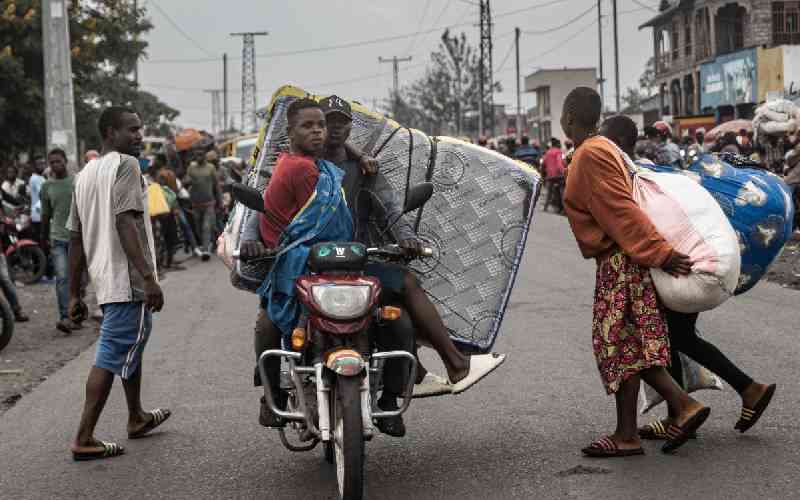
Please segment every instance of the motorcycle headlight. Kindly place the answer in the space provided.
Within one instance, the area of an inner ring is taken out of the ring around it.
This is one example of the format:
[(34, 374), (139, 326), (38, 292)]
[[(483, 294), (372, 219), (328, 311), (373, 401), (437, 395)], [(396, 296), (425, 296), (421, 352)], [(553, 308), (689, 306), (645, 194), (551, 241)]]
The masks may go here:
[(312, 286), (312, 292), (314, 301), (323, 313), (334, 319), (343, 320), (354, 319), (363, 316), (367, 313), (371, 291), (371, 286), (367, 285), (343, 285), (331, 284), (329, 285), (318, 285)]

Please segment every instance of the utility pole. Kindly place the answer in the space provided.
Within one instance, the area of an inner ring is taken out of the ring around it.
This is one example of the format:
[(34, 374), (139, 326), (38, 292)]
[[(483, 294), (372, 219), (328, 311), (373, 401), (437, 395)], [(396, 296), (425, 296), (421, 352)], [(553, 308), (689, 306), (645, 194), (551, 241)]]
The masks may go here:
[(603, 53), (602, 19), (601, 4), (602, 0), (597, 0), (598, 27), (599, 57), (599, 78), (598, 80), (601, 99), (603, 106), (607, 106), (605, 98), (604, 87), (605, 80), (604, 76)]
[(224, 128), (221, 115), (220, 96), (224, 89), (211, 89), (203, 91), (211, 95), (212, 103), (211, 109), (212, 111), (212, 119), (211, 124), (212, 133), (215, 135), (219, 134)]
[[(456, 74), (456, 105), (457, 121), (456, 119), (457, 134), (462, 136), (463, 126), (463, 103), (462, 80), (462, 68), (461, 51), (459, 50), (457, 37), (449, 37), (449, 30), (446, 30), (441, 37), (443, 43), (447, 49), (450, 56), (454, 63)], [(457, 45), (454, 47), (454, 43)]]
[[(134, 68), (134, 81), (137, 85), (137, 87), (139, 82), (138, 65), (138, 57), (137, 59)], [(133, 0), (133, 6), (136, 17), (138, 20), (138, 0)], [(134, 36), (134, 41), (138, 41), (138, 35)]]
[[(489, 107), (489, 120), (491, 131), (494, 132), (493, 78), (492, 61), (492, 55), (493, 49), (491, 29), (492, 27), (490, 5), (489, 0), (480, 0), (480, 71), (481, 77), (479, 83), (479, 135), (484, 135), (486, 122), (486, 107)], [(487, 80), (489, 85), (488, 94), (485, 88)]]
[(517, 120), (516, 118), (517, 139), (521, 145), (522, 131), (521, 99), (520, 80), (520, 55), (519, 50), (520, 28), (516, 26), (515, 31), (515, 39), (516, 61), (516, 82), (517, 104)]
[(243, 36), (242, 68), (242, 111), (241, 126), (242, 132), (249, 132), (255, 130), (257, 125), (256, 116), (257, 104), (256, 106), (257, 94), (255, 61), (255, 36), (265, 36), (269, 33), (264, 31), (262, 32), (243, 32), (231, 33), (230, 36)]
[(44, 51), (44, 91), (46, 126), (46, 145), (48, 151), (56, 146), (66, 151), (68, 162), (73, 169), (78, 168), (77, 144), (72, 77), (67, 2), (44, 1), (42, 5), (42, 27)]
[(617, 0), (612, 0), (613, 16), (614, 39), (615, 61), (615, 83), (616, 105), (616, 112), (619, 113), (621, 109), (620, 98), (620, 78), (619, 57), (618, 34), (618, 23)]
[(396, 110), (399, 88), (399, 62), (407, 62), (412, 60), (411, 56), (400, 58), (394, 56), (391, 58), (387, 58), (379, 57), (379, 63), (393, 63), (393, 94), (392, 98), (393, 112), (396, 116)]
[(222, 131), (223, 135), (227, 131), (228, 127), (228, 74), (227, 53), (223, 53), (223, 124)]

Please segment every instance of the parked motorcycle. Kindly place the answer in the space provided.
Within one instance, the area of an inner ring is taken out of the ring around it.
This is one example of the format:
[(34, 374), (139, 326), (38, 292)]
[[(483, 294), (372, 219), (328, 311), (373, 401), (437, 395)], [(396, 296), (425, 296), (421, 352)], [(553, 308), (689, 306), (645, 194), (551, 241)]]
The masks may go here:
[(47, 257), (38, 243), (32, 239), (20, 236), (31, 230), (31, 217), (25, 213), (18, 213), (13, 217), (4, 216), (0, 222), (0, 235), (7, 260), (10, 275), (12, 279), (27, 284), (32, 284), (38, 282), (46, 271), (47, 263)]
[[(375, 434), (375, 420), (399, 416), (408, 409), (412, 396), (417, 364), (415, 356), (407, 351), (378, 352), (375, 343), (376, 329), (385, 328), (402, 314), (400, 307), (380, 306), (381, 284), (377, 278), (365, 275), (364, 269), (368, 261), (377, 259), (394, 261), (434, 255), (431, 249), (423, 249), (420, 256), (412, 256), (396, 244), (372, 249), (356, 242), (326, 242), (311, 246), (308, 263), (309, 273), (298, 278), (295, 284), (297, 295), (305, 310), (291, 336), (289, 350), (266, 350), (259, 358), (258, 367), (262, 381), (267, 381), (266, 360), (280, 357), (286, 369), (282, 372), (282, 384), (289, 394), (287, 410), (278, 409), (269, 383), (264, 383), (265, 399), (270, 410), (290, 423), (288, 428), (296, 433), (299, 445), (289, 441), (286, 428), (279, 429), (281, 443), (290, 451), (310, 451), (322, 442), (325, 461), (335, 465), (340, 498), (360, 500), (363, 496), (365, 445)], [(384, 365), (390, 359), (407, 360), (408, 374), (400, 408), (393, 411), (382, 411), (377, 405), (377, 394), (381, 390)], [(231, 188), (232, 197), (252, 209), (263, 213), (263, 202), (259, 191), (237, 184)], [(426, 183), (409, 189), (404, 214), (422, 207), (432, 195), (433, 185)]]

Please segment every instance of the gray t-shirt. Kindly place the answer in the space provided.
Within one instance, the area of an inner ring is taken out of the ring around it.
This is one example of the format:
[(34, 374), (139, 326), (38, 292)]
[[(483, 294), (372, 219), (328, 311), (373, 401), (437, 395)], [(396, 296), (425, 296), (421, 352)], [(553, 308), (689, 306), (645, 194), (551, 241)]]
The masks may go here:
[(152, 270), (156, 270), (154, 244), (150, 219), (148, 211), (147, 188), (137, 160), (130, 156), (113, 152), (88, 163), (76, 177), (72, 207), (67, 225), (70, 231), (81, 232), (90, 276), (97, 289), (98, 304), (137, 301), (144, 301), (144, 278), (128, 258), (121, 244), (116, 225), (116, 215), (131, 211), (142, 214), (140, 241), (147, 242), (145, 257), (150, 259)]

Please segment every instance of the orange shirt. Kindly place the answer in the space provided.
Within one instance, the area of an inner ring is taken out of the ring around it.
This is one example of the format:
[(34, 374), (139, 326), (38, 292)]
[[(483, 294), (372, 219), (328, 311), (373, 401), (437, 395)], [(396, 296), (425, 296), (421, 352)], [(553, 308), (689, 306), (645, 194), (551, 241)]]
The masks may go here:
[(586, 140), (575, 152), (567, 177), (564, 204), (571, 227), (584, 258), (600, 258), (619, 248), (636, 263), (647, 267), (660, 268), (670, 257), (673, 249), (657, 231), (647, 216), (639, 207), (633, 197), (633, 184), (624, 160), (620, 152), (604, 138), (593, 137)]

